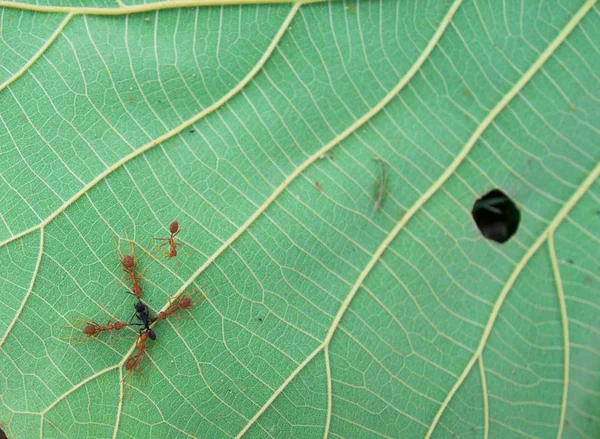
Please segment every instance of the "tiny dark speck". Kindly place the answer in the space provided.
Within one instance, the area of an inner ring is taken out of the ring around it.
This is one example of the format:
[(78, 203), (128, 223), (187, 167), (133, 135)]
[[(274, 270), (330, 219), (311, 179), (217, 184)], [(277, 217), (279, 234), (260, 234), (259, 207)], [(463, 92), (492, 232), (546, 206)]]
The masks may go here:
[(569, 264), (574, 264), (574, 263), (573, 259), (570, 259), (570, 258), (566, 260)]
[(190, 133), (194, 133), (195, 131), (195, 129), (192, 129), (188, 132)]

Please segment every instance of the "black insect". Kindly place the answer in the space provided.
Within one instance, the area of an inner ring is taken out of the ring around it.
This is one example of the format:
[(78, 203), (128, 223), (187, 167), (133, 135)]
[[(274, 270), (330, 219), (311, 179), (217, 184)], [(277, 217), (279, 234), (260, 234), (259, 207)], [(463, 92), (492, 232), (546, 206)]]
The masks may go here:
[[(150, 316), (149, 310), (146, 304), (141, 301), (143, 300), (139, 299), (134, 305), (135, 312), (130, 321), (129, 325), (137, 325), (142, 326), (140, 333), (145, 332), (148, 338), (152, 340), (156, 340), (156, 335), (150, 327), (154, 320)], [(141, 323), (131, 323), (135, 316)]]

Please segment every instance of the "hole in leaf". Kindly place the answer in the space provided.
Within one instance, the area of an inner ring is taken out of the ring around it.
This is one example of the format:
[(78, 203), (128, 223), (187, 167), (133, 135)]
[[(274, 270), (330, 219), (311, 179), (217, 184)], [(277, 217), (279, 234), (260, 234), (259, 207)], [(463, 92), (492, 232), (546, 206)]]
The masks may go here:
[(1, 427), (0, 429), (0, 439), (7, 439), (7, 437), (3, 429)]
[(520, 222), (520, 213), (516, 205), (508, 196), (498, 189), (494, 189), (475, 201), (472, 210), (472, 216), (479, 230), (484, 237), (499, 243), (504, 243), (516, 233)]

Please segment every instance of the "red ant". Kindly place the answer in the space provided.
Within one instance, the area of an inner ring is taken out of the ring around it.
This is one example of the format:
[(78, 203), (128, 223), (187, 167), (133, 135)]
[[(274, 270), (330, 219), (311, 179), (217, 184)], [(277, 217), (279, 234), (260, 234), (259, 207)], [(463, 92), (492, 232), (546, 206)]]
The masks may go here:
[[(152, 321), (153, 322), (166, 319), (170, 315), (180, 310), (188, 309), (194, 304), (205, 298), (205, 294), (202, 294), (198, 299), (193, 302), (191, 296), (203, 290), (200, 288), (179, 299), (175, 304), (171, 304), (167, 309), (158, 313)], [(211, 291), (209, 289), (207, 292)]]
[(130, 240), (130, 245), (131, 255), (127, 254), (123, 256), (120, 251), (115, 238), (115, 246), (117, 247), (118, 257), (124, 272), (130, 278), (132, 286), (131, 293), (141, 300), (142, 289), (138, 282), (138, 276), (136, 276), (136, 268), (135, 253), (133, 244)]
[(142, 293), (142, 289), (137, 280), (135, 272), (136, 268), (135, 262), (132, 256), (126, 254), (120, 261), (126, 274), (129, 275), (132, 285), (132, 293), (140, 300)]
[(77, 331), (84, 336), (83, 338), (68, 336), (66, 338), (73, 341), (77, 340), (84, 341), (97, 337), (100, 333), (107, 332), (112, 338), (112, 331), (119, 331), (128, 326), (129, 325), (118, 320), (111, 324), (112, 318), (106, 325), (101, 325), (88, 319), (75, 319), (75, 321), (63, 327), (71, 329), (77, 326)]
[(167, 241), (157, 247), (157, 249), (167, 245), (169, 246), (169, 250), (166, 256), (167, 260), (177, 256), (177, 244), (174, 239), (176, 235), (180, 232), (180, 228), (177, 220), (174, 220), (169, 227), (170, 234), (171, 234), (169, 238), (153, 238), (154, 240), (163, 241)]
[(82, 332), (89, 337), (94, 337), (104, 331), (118, 330), (122, 329), (129, 325), (119, 321), (116, 321), (114, 324), (100, 325), (94, 322), (89, 323), (82, 331)]
[(167, 318), (170, 315), (180, 310), (187, 309), (191, 307), (192, 303), (191, 298), (187, 297), (183, 297), (178, 301), (175, 304), (171, 305), (164, 311), (159, 312), (154, 319), (154, 321), (163, 320)]
[(155, 339), (152, 336), (154, 332), (150, 329), (146, 329), (141, 332), (139, 337), (136, 343), (137, 351), (135, 355), (127, 360), (125, 367), (127, 371), (138, 370), (141, 363), (141, 360), (146, 349), (146, 344), (147, 338)]

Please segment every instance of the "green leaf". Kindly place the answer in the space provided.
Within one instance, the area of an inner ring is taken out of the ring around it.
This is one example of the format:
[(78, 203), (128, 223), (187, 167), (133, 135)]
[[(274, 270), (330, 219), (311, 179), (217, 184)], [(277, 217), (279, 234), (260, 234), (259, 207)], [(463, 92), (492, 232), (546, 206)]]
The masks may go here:
[[(103, 5), (1, 3), (0, 25), (0, 426), (10, 438), (207, 437), (539, 437), (592, 438), (600, 436), (600, 295), (600, 185), (600, 50), (600, 14), (594, 1), (545, 2), (387, 1), (214, 5), (202, 1)], [(155, 324), (156, 341), (149, 341), (139, 371), (130, 374), (124, 366), (136, 349), (137, 327), (83, 341), (81, 321), (129, 320), (135, 301), (117, 256), (115, 245), (125, 254), (134, 245), (144, 298), (154, 314), (201, 287), (207, 298)], [(518, 232), (504, 245), (483, 239), (470, 214), (474, 201), (496, 187), (516, 202), (522, 216)], [(180, 222), (178, 255), (168, 261), (154, 237), (166, 238), (173, 218)]]

